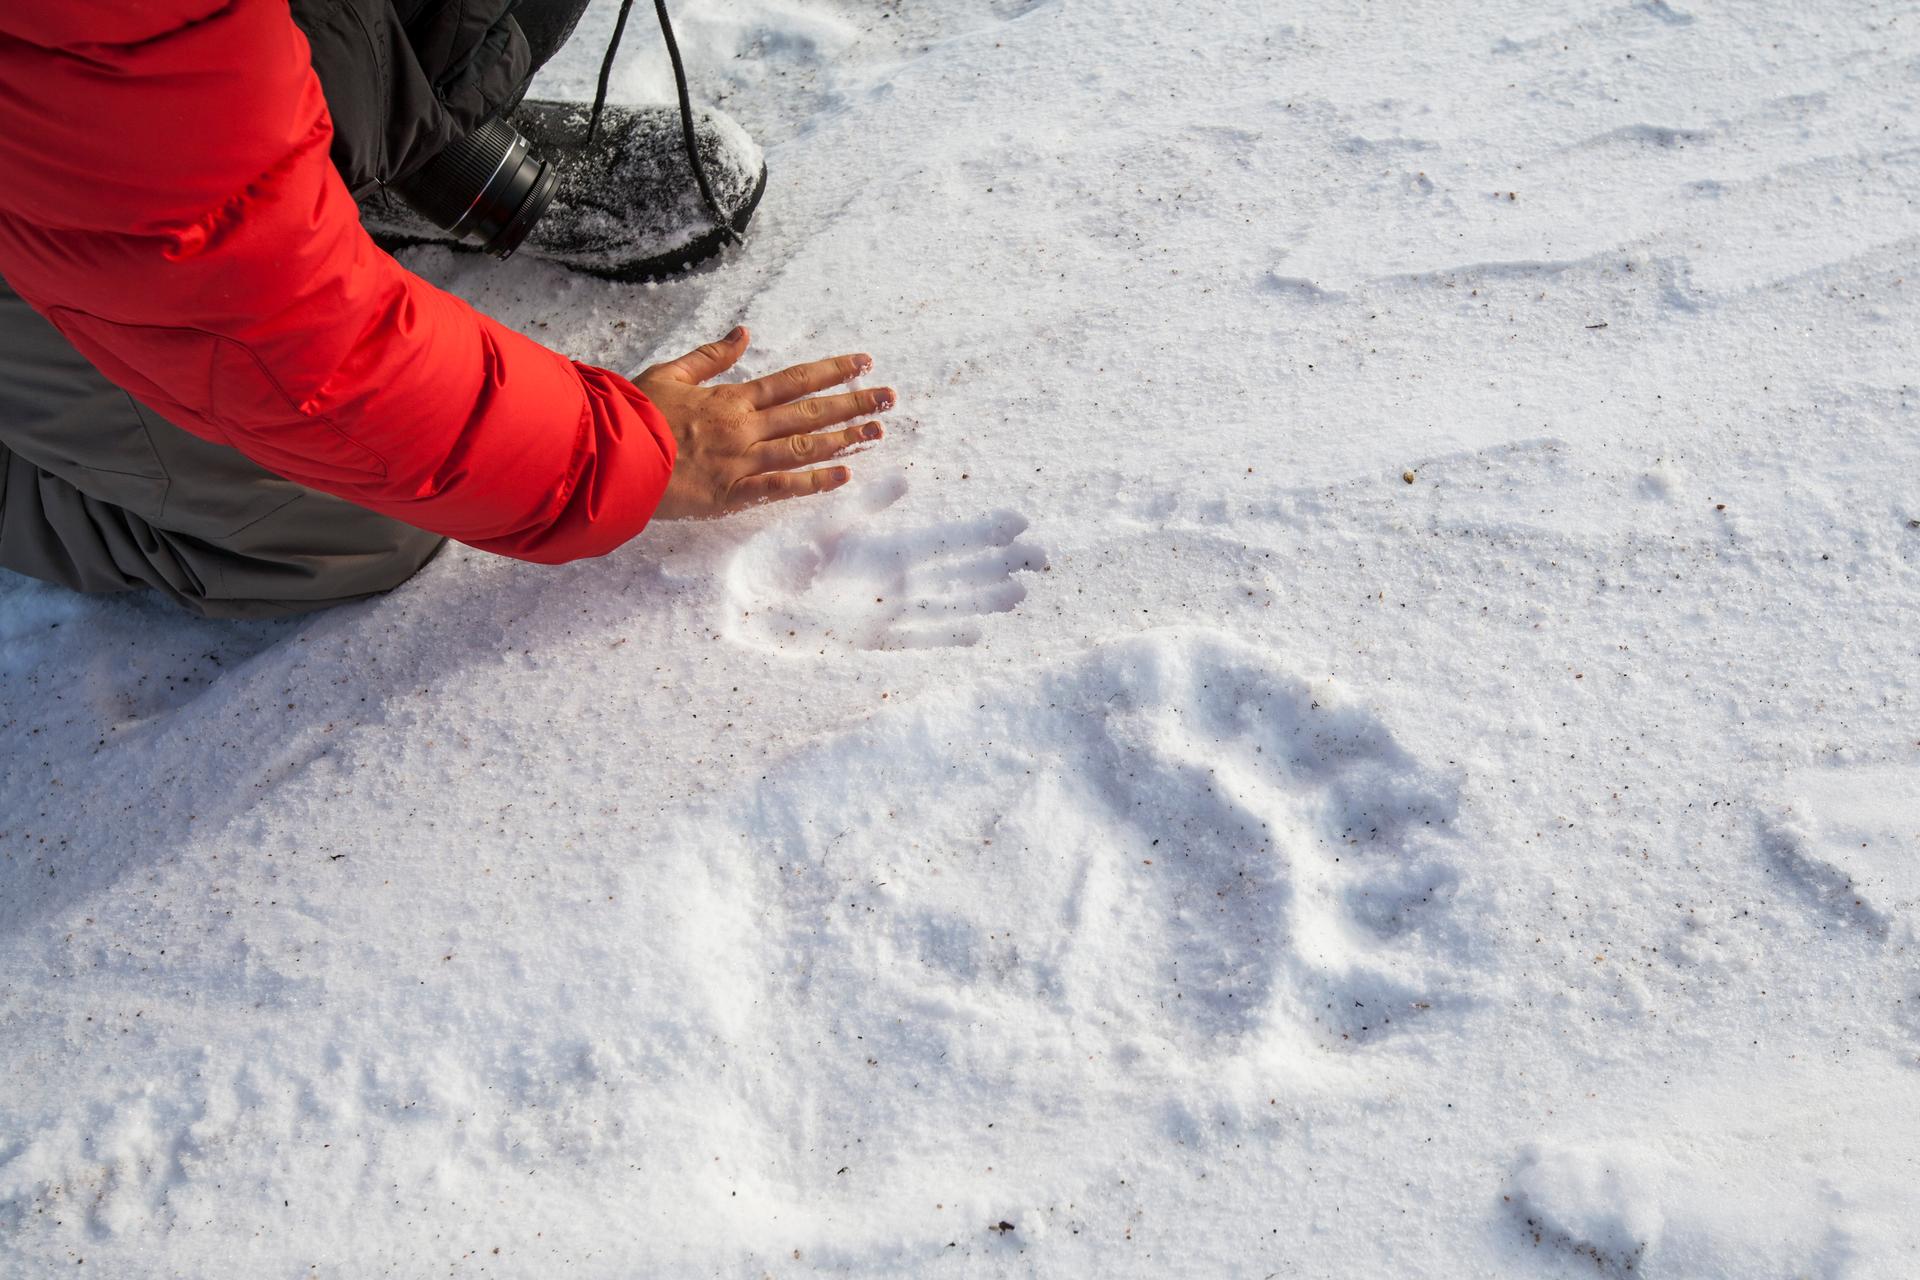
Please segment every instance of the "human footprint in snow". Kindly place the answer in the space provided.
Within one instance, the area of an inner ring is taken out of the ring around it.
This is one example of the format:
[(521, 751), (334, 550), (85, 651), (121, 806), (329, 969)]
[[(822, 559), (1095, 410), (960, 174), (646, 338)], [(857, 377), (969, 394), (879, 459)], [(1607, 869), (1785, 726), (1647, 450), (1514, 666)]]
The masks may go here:
[(864, 354), (817, 360), (737, 386), (704, 386), (745, 354), (745, 329), (629, 379), (547, 350), (411, 274), (384, 251), (429, 241), (536, 257), (617, 280), (651, 279), (716, 254), (745, 231), (767, 180), (759, 148), (725, 115), (693, 106), (666, 21), (679, 109), (608, 106), (604, 94), (627, 14), (622, 9), (593, 104), (526, 100), (527, 83), (573, 31), (587, 0), (479, 0), (456, 6), (399, 5), (392, 0), (157, 0), (145, 6), (31, 6), (0, 14), (0, 155), (0, 566), (87, 592), (151, 588), (208, 617), (278, 616), (363, 598), (404, 582), (449, 538), (506, 556), (551, 564), (610, 552), (656, 517), (707, 516), (843, 485), (847, 468), (818, 465), (883, 434), (871, 417), (894, 404), (886, 388), (817, 395), (869, 371)]

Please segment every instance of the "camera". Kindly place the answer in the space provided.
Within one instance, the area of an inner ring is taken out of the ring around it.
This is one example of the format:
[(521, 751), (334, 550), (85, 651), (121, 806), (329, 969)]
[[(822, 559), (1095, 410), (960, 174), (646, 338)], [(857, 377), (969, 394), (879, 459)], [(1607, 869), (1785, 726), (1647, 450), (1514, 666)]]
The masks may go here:
[(389, 184), (391, 190), (431, 222), (460, 238), (476, 239), (484, 252), (506, 259), (517, 248), (551, 203), (558, 183), (558, 169), (532, 155), (528, 141), (503, 119), (495, 118), (456, 140), (408, 177)]

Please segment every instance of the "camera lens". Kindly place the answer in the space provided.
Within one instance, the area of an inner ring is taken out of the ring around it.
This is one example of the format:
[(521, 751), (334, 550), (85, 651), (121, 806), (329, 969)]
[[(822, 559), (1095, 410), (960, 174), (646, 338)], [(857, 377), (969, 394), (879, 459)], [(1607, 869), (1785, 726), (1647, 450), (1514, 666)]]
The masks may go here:
[(505, 258), (513, 252), (550, 204), (559, 179), (555, 168), (532, 155), (526, 139), (504, 121), (495, 118), (449, 145), (413, 174), (391, 185), (392, 190), (435, 224), (461, 238), (477, 238), (483, 251)]

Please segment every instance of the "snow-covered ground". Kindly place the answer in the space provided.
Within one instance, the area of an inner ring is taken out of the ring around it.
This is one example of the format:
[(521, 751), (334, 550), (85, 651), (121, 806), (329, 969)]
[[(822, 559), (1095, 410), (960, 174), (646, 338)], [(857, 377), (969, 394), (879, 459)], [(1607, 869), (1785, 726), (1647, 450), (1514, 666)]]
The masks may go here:
[[(551, 345), (626, 370), (749, 323), (755, 373), (832, 351), (870, 349), (903, 406), (846, 491), (716, 524), (658, 527), (610, 559), (549, 570), (454, 549), (391, 598), (294, 623), (232, 626), (0, 581), (0, 1276), (555, 1276), (1911, 1277), (1920, 1267), (1920, 17), (1905, 0), (1318, 0), (687, 0), (676, 6), (694, 77), (765, 142), (773, 179), (751, 242), (716, 269), (650, 289), (427, 251), (414, 264)], [(641, 5), (614, 86), (629, 100), (661, 97), (666, 71)], [(600, 5), (540, 88), (588, 91), (613, 12)]]

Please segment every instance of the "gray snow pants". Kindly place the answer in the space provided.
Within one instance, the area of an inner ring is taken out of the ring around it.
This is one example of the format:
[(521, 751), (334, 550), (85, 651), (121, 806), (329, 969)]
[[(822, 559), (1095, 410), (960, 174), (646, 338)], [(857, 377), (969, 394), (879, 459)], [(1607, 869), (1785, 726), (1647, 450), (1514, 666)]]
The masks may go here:
[(443, 539), (271, 474), (230, 447), (203, 440), (159, 417), (105, 378), (51, 325), (0, 281), (0, 567), (89, 593), (153, 588), (208, 618), (259, 618), (309, 611), (378, 594), (406, 580), (432, 557)]

